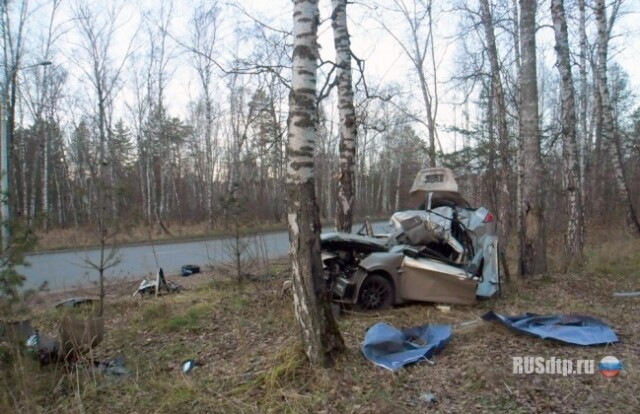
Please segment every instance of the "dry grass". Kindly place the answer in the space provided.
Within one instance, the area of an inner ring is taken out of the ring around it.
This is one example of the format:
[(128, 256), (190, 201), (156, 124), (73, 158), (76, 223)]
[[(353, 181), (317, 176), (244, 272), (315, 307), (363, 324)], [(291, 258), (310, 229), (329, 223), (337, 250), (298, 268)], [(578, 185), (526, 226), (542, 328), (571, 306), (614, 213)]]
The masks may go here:
[[(152, 228), (142, 225), (124, 227), (110, 242), (120, 245), (127, 244), (174, 241), (181, 240), (204, 238), (222, 237), (230, 234), (230, 230), (223, 226), (219, 226), (209, 229), (206, 223), (182, 224), (174, 223), (165, 225), (170, 233), (165, 232), (159, 226)], [(43, 251), (73, 248), (94, 247), (98, 244), (95, 232), (89, 227), (76, 229), (72, 228), (62, 229), (53, 229), (46, 232), (37, 230), (38, 243), (35, 251)], [(257, 227), (252, 225), (251, 232), (267, 232), (287, 229), (285, 223), (266, 222)]]
[[(159, 225), (151, 227), (139, 225), (124, 226), (110, 242), (120, 245), (141, 243), (174, 241), (203, 238), (224, 237), (233, 234), (231, 225), (217, 224), (212, 228), (205, 222), (187, 224), (183, 223), (166, 223), (165, 226), (169, 232), (164, 231)], [(36, 230), (38, 242), (35, 251), (44, 251), (66, 249), (76, 249), (84, 247), (97, 247), (97, 239), (94, 228), (89, 227), (80, 228), (66, 228), (53, 229), (48, 231)], [(287, 229), (286, 222), (265, 221), (258, 223), (248, 223), (240, 231), (254, 234), (264, 232), (283, 231)], [(334, 225), (332, 221), (323, 220), (323, 226), (330, 227)], [(371, 221), (382, 221), (387, 219), (372, 217)]]
[[(427, 304), (405, 306), (379, 313), (347, 313), (338, 321), (348, 349), (331, 369), (311, 369), (301, 352), (290, 299), (279, 297), (280, 279), (248, 284), (242, 290), (221, 274), (206, 274), (184, 279), (191, 284), (189, 292), (144, 300), (123, 294), (134, 286), (125, 286), (121, 295), (111, 295), (107, 309), (107, 336), (92, 357), (101, 361), (123, 354), (131, 375), (118, 379), (96, 374), (85, 365), (73, 370), (58, 366), (39, 367), (28, 358), (13, 358), (13, 363), (0, 366), (0, 412), (109, 413), (117, 412), (192, 413), (307, 413), (395, 413), (428, 411), (419, 396), (432, 391), (440, 401), (433, 411), (446, 413), (615, 412), (636, 412), (640, 404), (640, 321), (638, 317), (640, 298), (612, 298), (613, 291), (640, 290), (637, 265), (640, 260), (640, 242), (624, 240), (600, 244), (590, 248), (584, 270), (566, 275), (555, 274), (536, 280), (511, 282), (503, 296), (471, 307), (455, 306), (446, 314)], [(455, 336), (445, 350), (435, 358), (435, 364), (416, 364), (393, 374), (366, 361), (359, 350), (367, 328), (382, 320), (402, 328), (427, 323), (453, 323)], [(489, 309), (511, 314), (524, 312), (553, 313), (587, 313), (613, 324), (622, 342), (609, 347), (574, 347), (517, 335), (498, 325), (480, 321), (479, 317)], [(607, 354), (622, 359), (625, 369), (619, 377), (608, 380), (599, 374), (578, 376), (512, 375), (511, 356), (539, 356), (599, 360)], [(54, 328), (56, 315), (43, 303), (33, 323), (46, 333)], [(189, 376), (182, 374), (178, 365), (191, 357), (200, 363)], [(281, 263), (271, 268), (286, 277), (287, 268)]]

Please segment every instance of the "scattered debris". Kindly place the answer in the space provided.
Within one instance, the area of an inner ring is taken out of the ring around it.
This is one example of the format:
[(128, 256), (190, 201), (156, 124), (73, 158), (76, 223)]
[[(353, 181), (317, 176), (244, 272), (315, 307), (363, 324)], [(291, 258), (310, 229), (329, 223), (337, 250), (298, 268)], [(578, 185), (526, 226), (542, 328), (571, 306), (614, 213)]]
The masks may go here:
[(59, 302), (54, 305), (55, 308), (75, 308), (83, 306), (92, 306), (100, 300), (92, 298), (84, 297), (86, 298), (72, 298), (63, 300)]
[(445, 313), (447, 313), (451, 311), (451, 307), (446, 305), (437, 305), (436, 308), (442, 312)]
[(400, 330), (385, 323), (378, 323), (367, 330), (362, 349), (364, 356), (374, 364), (390, 370), (395, 371), (406, 365), (422, 360), (428, 360), (433, 355), (443, 349), (451, 339), (452, 333), (451, 325), (426, 325)]
[(47, 365), (61, 360), (60, 347), (60, 342), (45, 334), (42, 334), (36, 329), (33, 334), (26, 340), (26, 346), (29, 353), (38, 360), (41, 366)]
[(186, 276), (190, 276), (194, 274), (200, 273), (200, 266), (196, 265), (190, 265), (185, 265), (181, 267), (181, 276), (186, 277)]
[(283, 298), (287, 293), (292, 292), (293, 283), (292, 280), (288, 279), (290, 280), (285, 280), (282, 284), (282, 285), (280, 294)]
[(195, 368), (197, 364), (195, 360), (191, 359), (188, 359), (181, 364), (181, 369), (184, 374), (188, 374)]
[(435, 406), (438, 402), (438, 401), (434, 393), (429, 391), (425, 393), (420, 396), (420, 400), (425, 403), (426, 403), (427, 407), (431, 407)]
[(125, 367), (124, 360), (124, 356), (118, 356), (112, 360), (104, 361), (96, 361), (94, 364), (98, 371), (105, 375), (115, 377), (122, 377), (130, 375), (130, 370)]
[(74, 359), (78, 356), (88, 352), (102, 342), (104, 335), (104, 327), (105, 323), (103, 317), (92, 316), (84, 318), (78, 318), (67, 315), (61, 319), (58, 329), (61, 341), (62, 349), (64, 351), (65, 359)]
[(610, 326), (598, 319), (589, 316), (579, 315), (539, 315), (530, 313), (514, 316), (506, 316), (490, 311), (481, 317), (486, 321), (497, 320), (514, 331), (531, 335), (545, 339), (552, 339), (571, 344), (587, 346), (592, 345), (602, 345), (619, 342), (618, 338)]
[(183, 289), (181, 286), (165, 278), (164, 273), (162, 268), (160, 268), (157, 273), (155, 281), (150, 281), (146, 279), (142, 280), (140, 285), (136, 292), (132, 295), (134, 296), (138, 294), (144, 296), (145, 294), (158, 296), (157, 295), (164, 290), (167, 293), (171, 293), (178, 292)]
[(637, 292), (616, 292), (612, 295), (615, 297), (640, 297), (640, 291), (635, 291)]

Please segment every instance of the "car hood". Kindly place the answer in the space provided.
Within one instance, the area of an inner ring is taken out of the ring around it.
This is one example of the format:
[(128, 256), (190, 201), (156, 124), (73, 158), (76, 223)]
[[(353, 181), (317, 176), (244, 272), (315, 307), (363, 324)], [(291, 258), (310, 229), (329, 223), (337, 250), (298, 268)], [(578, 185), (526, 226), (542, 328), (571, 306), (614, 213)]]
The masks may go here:
[(329, 233), (321, 233), (321, 244), (336, 242), (343, 242), (352, 243), (369, 246), (376, 249), (386, 249), (386, 239), (381, 239), (377, 238), (358, 235), (349, 233), (335, 232)]

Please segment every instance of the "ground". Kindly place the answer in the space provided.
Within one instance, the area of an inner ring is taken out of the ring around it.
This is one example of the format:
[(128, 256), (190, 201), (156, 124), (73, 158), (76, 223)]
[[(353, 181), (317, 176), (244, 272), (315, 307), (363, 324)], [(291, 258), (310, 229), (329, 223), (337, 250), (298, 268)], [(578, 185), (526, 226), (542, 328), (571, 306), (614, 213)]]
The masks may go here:
[[(331, 369), (310, 368), (301, 350), (290, 297), (280, 295), (280, 287), (289, 270), (286, 261), (273, 262), (259, 273), (261, 281), (246, 282), (241, 288), (221, 269), (186, 278), (171, 277), (188, 288), (185, 292), (154, 298), (133, 297), (135, 283), (112, 287), (106, 304), (106, 338), (86, 359), (107, 360), (123, 354), (130, 375), (115, 377), (98, 374), (82, 361), (72, 368), (61, 365), (40, 366), (27, 357), (16, 358), (6, 354), (0, 368), (0, 413), (28, 413), (32, 412), (79, 413), (149, 412), (166, 413), (307, 413), (394, 413), (407, 412), (480, 413), (565, 413), (636, 412), (640, 406), (640, 298), (613, 298), (613, 291), (640, 291), (640, 242), (625, 240), (589, 247), (584, 270), (550, 275), (526, 282), (511, 280), (500, 297), (471, 306), (454, 306), (445, 314), (432, 304), (414, 304), (380, 312), (360, 313), (346, 310), (338, 321), (347, 349)], [(418, 363), (393, 373), (370, 364), (359, 351), (367, 328), (381, 320), (401, 328), (428, 323), (453, 324), (453, 340), (432, 362)], [(612, 325), (621, 340), (618, 344), (600, 347), (575, 347), (515, 334), (498, 324), (481, 321), (480, 316), (490, 309), (507, 314), (531, 313), (581, 313), (598, 317)], [(624, 368), (619, 377), (608, 379), (599, 374), (574, 376), (512, 374), (512, 356), (535, 356), (599, 360), (608, 354), (623, 360)], [(41, 296), (35, 304), (34, 324), (43, 332), (55, 333), (58, 315), (49, 305), (61, 296)], [(199, 364), (189, 375), (182, 374), (179, 363), (192, 357)], [(430, 392), (438, 401), (431, 407), (420, 398)]]

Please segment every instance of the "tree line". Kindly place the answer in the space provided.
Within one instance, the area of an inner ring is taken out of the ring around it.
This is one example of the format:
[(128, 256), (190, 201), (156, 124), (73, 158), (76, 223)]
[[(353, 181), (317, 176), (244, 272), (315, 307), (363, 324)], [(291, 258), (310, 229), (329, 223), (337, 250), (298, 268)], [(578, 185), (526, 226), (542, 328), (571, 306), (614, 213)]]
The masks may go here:
[[(56, 0), (46, 5), (46, 28), (39, 37), (30, 37), (30, 14), (38, 5), (27, 2), (3, 2), (2, 23), (7, 112), (12, 113), (11, 204), (16, 217), (40, 229), (84, 227), (94, 222), (101, 185), (108, 190), (108, 215), (119, 222), (167, 227), (177, 223), (204, 223), (211, 228), (223, 224), (231, 213), (228, 196), (233, 188), (243, 204), (263, 207), (252, 211), (256, 219), (281, 222), (285, 214), (284, 189), (288, 100), (290, 91), (291, 33), (256, 23), (239, 34), (249, 46), (247, 55), (220, 56), (226, 40), (219, 39), (223, 19), (244, 12), (216, 3), (198, 3), (189, 15), (189, 32), (176, 35), (174, 2), (166, 0), (143, 12), (125, 43), (118, 36), (127, 13), (124, 3), (99, 4)], [(558, 54), (558, 74), (551, 67), (522, 84), (531, 62), (520, 42), (525, 14), (510, 1), (469, 1), (455, 3), (455, 11), (436, 9), (431, 1), (393, 1), (382, 4), (402, 25), (391, 28), (380, 12), (369, 15), (396, 41), (410, 63), (409, 81), (416, 81), (415, 93), (407, 96), (400, 81), (363, 83), (359, 60), (352, 60), (348, 36), (336, 36), (336, 62), (323, 62), (319, 75), (323, 84), (316, 119), (315, 183), (322, 217), (381, 216), (408, 205), (408, 189), (419, 166), (440, 164), (454, 167), (464, 192), (477, 204), (486, 204), (500, 215), (504, 237), (524, 220), (515, 207), (527, 202), (529, 189), (544, 186), (548, 191), (535, 196), (550, 209), (563, 212), (566, 196), (576, 205), (568, 213), (575, 228), (582, 220), (606, 220), (612, 204), (628, 210), (634, 190), (621, 198), (615, 195), (625, 182), (635, 183), (639, 112), (628, 76), (610, 60), (605, 79), (609, 103), (602, 101), (600, 63), (624, 5), (621, 1), (610, 2), (602, 40), (597, 28), (598, 4), (584, 1), (568, 2), (569, 13), (559, 13), (557, 5), (534, 18), (535, 32), (552, 30), (541, 26), (563, 20), (569, 30), (553, 29), (567, 55)], [(439, 80), (434, 19), (459, 19), (458, 75), (449, 80), (463, 93), (459, 119), (453, 126), (438, 123)], [(172, 99), (166, 92), (180, 64), (192, 68), (199, 91), (180, 115), (169, 113)], [(349, 122), (356, 127), (354, 137), (339, 141), (343, 121), (334, 106), (354, 102)], [(338, 97), (346, 68), (353, 66), (356, 80), (352, 100)], [(538, 102), (541, 118), (530, 122), (540, 133), (529, 132), (521, 109)], [(536, 185), (523, 184), (521, 170), (540, 169)], [(526, 85), (546, 85), (537, 100), (529, 98)], [(454, 151), (442, 151), (442, 141), (454, 135), (458, 142)], [(539, 144), (541, 152), (535, 168), (524, 155), (534, 153)], [(22, 68), (40, 59), (52, 61), (53, 65)], [(569, 102), (574, 102), (575, 123), (567, 118)], [(531, 147), (518, 136), (540, 136)], [(556, 228), (563, 222), (553, 217), (548, 224)], [(347, 215), (339, 206), (347, 206), (354, 211)], [(73, 48), (65, 48), (67, 39), (73, 39)], [(575, 161), (580, 171), (565, 166)], [(564, 125), (572, 125), (576, 131), (564, 131)], [(528, 210), (541, 217), (536, 207)]]
[[(9, 200), (14, 219), (39, 230), (91, 227), (103, 246), (118, 231), (137, 225), (152, 226), (163, 232), (180, 223), (199, 223), (211, 229), (237, 219), (238, 213), (259, 221), (289, 222), (290, 228), (319, 230), (319, 218), (333, 220), (337, 228), (348, 232), (356, 216), (382, 216), (409, 206), (408, 190), (419, 167), (441, 165), (454, 169), (463, 194), (475, 205), (485, 204), (498, 215), (502, 251), (517, 245), (521, 275), (541, 274), (547, 271), (546, 248), (550, 235), (563, 234), (567, 266), (581, 263), (587, 223), (621, 227), (638, 236), (640, 228), (634, 207), (639, 201), (640, 111), (632, 80), (611, 57), (618, 26), (632, 5), (621, 0), (517, 0), (469, 0), (446, 2), (427, 0), (394, 0), (374, 2), (372, 7), (350, 6), (391, 38), (407, 63), (405, 79), (383, 80), (370, 75), (350, 40), (345, 0), (332, 0), (330, 17), (335, 47), (330, 59), (318, 51), (317, 28), (322, 22), (318, 1), (295, 1), (293, 27), (263, 21), (239, 3), (199, 2), (188, 11), (187, 24), (176, 24), (177, 3), (164, 0), (147, 10), (133, 10), (126, 2), (52, 1), (41, 3), (3, 1), (1, 15), (4, 116), (10, 141)], [(294, 291), (311, 301), (318, 263), (313, 246), (317, 234), (291, 234), (299, 256)], [(456, 22), (454, 75), (442, 73), (442, 38), (437, 36), (438, 22)], [(198, 93), (187, 98), (180, 112), (174, 112), (176, 96), (168, 92), (185, 66)], [(315, 312), (296, 308), (312, 334), (332, 327), (321, 299)], [(455, 122), (443, 122), (444, 84), (456, 91)], [(229, 21), (252, 21), (228, 33)], [(329, 345), (340, 348), (336, 337)], [(308, 34), (312, 43), (300, 42)]]

